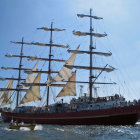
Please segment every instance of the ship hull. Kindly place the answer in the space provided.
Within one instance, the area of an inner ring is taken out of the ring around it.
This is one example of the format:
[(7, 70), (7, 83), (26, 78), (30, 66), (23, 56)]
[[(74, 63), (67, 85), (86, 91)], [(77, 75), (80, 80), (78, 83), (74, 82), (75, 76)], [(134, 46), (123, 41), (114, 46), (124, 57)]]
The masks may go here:
[(24, 121), (26, 123), (48, 124), (70, 125), (134, 125), (139, 119), (140, 109), (140, 105), (138, 106), (121, 107), (108, 109), (96, 110), (90, 110), (74, 112), (48, 113), (20, 113), (2, 112), (2, 118), (4, 122), (10, 122), (11, 119), (18, 120), (20, 123), (20, 121)]

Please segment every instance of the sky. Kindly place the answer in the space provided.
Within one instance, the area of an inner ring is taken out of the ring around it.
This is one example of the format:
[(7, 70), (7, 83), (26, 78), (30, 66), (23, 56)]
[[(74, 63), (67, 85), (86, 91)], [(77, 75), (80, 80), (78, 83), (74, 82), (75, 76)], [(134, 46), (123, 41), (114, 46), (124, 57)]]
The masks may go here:
[[(140, 1), (138, 0), (38, 0), (0, 0), (0, 67), (4, 66), (7, 67), (18, 67), (19, 60), (16, 58), (6, 58), (4, 54), (19, 54), (20, 50), (20, 45), (11, 44), (10, 41), (21, 41), (23, 36), (25, 42), (31, 42), (33, 41), (38, 42), (49, 43), (49, 33), (42, 31), (36, 30), (36, 28), (41, 27), (50, 27), (52, 21), (54, 26), (54, 27), (67, 29), (64, 33), (57, 33), (53, 34), (54, 43), (63, 44), (68, 44), (71, 49), (75, 49), (80, 43), (81, 50), (87, 50), (89, 45), (89, 37), (76, 37), (72, 35), (72, 30), (84, 31), (89, 32), (89, 19), (85, 18), (81, 19), (77, 18), (76, 14), (88, 14), (91, 7), (93, 10), (93, 14), (104, 18), (102, 21), (93, 21), (93, 25), (97, 27), (95, 31), (103, 33), (106, 32), (109, 36), (105, 39), (97, 39), (97, 47), (99, 51), (111, 51), (113, 55), (112, 55), (111, 59), (107, 58), (105, 62), (110, 64), (117, 69), (110, 77), (112, 81), (117, 81), (118, 85), (116, 89), (118, 92), (125, 93), (126, 98), (131, 99), (140, 98), (140, 72), (140, 62), (139, 64), (140, 56), (140, 36), (139, 38), (140, 30)], [(24, 47), (24, 55), (28, 55), (44, 57), (48, 56), (48, 49), (37, 47)], [(17, 77), (18, 72), (14, 71), (5, 71), (0, 69), (0, 77), (10, 77), (12, 76)], [(59, 56), (67, 59), (69, 55), (63, 53), (67, 51), (60, 49), (54, 49), (53, 52)], [(80, 56), (80, 60), (76, 62), (82, 64), (87, 64), (88, 58)], [(35, 62), (23, 62), (24, 67), (28, 67), (32, 68)], [(7, 81), (0, 81), (0, 87), (4, 87)], [(88, 76), (83, 74), (84, 79), (88, 80)], [(44, 63), (42, 61), (39, 67), (42, 68)], [(100, 59), (100, 63), (105, 61), (102, 59)], [(88, 87), (84, 87), (84, 91), (86, 91)], [(96, 41), (94, 39), (94, 46)], [(99, 65), (98, 61), (95, 62)], [(77, 75), (81, 78), (80, 74)], [(81, 73), (85, 73), (82, 70)], [(48, 77), (45, 74), (44, 77)]]

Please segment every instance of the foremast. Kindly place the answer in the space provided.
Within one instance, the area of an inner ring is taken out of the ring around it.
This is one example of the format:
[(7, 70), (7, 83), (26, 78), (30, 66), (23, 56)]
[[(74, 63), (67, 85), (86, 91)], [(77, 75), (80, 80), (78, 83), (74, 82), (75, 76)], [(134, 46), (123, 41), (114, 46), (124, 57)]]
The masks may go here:
[[(17, 80), (17, 85), (15, 89), (13, 87), (12, 89), (12, 85), (9, 89), (9, 87), (5, 88), (0, 88), (0, 91), (6, 92), (5, 95), (7, 92), (16, 91), (17, 94), (16, 99), (16, 107), (18, 107), (19, 103), (19, 96), (21, 91), (26, 91), (26, 89), (21, 89), (21, 81), (26, 79), (21, 78), (21, 71), (23, 70), (22, 65), (23, 51), (23, 37), (22, 39), (21, 46), (19, 58), (20, 58), (19, 63), (19, 67), (17, 68), (10, 68), (10, 69), (14, 70), (18, 70), (18, 78), (12, 78), (14, 77), (10, 78), (0, 78), (0, 80), (5, 81), (6, 80), (10, 80), (8, 81), (13, 80), (11, 81), (16, 80)], [(2, 69), (6, 70), (9, 68), (4, 67), (2, 67)], [(10, 100), (11, 96), (10, 98), (7, 100)]]
[[(21, 42), (11, 41), (11, 43), (17, 44), (21, 44), (21, 50), (20, 55), (13, 55), (7, 54), (4, 56), (8, 57), (13, 58), (11, 57), (16, 57), (20, 58), (19, 68), (7, 67), (2, 67), (2, 69), (7, 70), (17, 70), (19, 71), (18, 78), (0, 78), (0, 80), (17, 80), (17, 87), (15, 88), (0, 88), (0, 91), (17, 91), (17, 93), (16, 108), (19, 104), (19, 95), (20, 91), (26, 92), (26, 93), (32, 88), (26, 89), (24, 89), (20, 86), (23, 85), (31, 87), (34, 86), (39, 86), (39, 87), (43, 85), (43, 86), (48, 87), (47, 97), (47, 101), (46, 105), (48, 106), (49, 102), (49, 84), (43, 83), (41, 83), (41, 84), (37, 82), (38, 83), (25, 83), (21, 81), (25, 80), (27, 79), (21, 78), (21, 71), (23, 71), (27, 73), (43, 73), (48, 75), (48, 79), (47, 79), (49, 82), (49, 77), (51, 77), (51, 73), (58, 73), (58, 71), (52, 71), (51, 68), (51, 61), (61, 62), (65, 62), (65, 60), (57, 59), (52, 59), (52, 47), (56, 47), (67, 48), (69, 47), (67, 45), (53, 44), (52, 37), (52, 32), (55, 31), (62, 31), (66, 30), (64, 29), (53, 28), (53, 23), (51, 23), (51, 28), (44, 27), (38, 28), (36, 29), (41, 30), (39, 29), (46, 31), (50, 31), (50, 42), (49, 44), (45, 43), (35, 42), (27, 43), (29, 42), (25, 42), (24, 43), (23, 38)], [(41, 58), (34, 56), (27, 56), (23, 55), (23, 45), (31, 45), (45, 47), (49, 47), (49, 58)], [(44, 71), (34, 70), (26, 68), (22, 68), (22, 59), (24, 58), (29, 59), (35, 61), (33, 60), (45, 61), (49, 61), (48, 71)], [(59, 84), (55, 84), (53, 85), (50, 86), (58, 86), (59, 88)], [(38, 84), (39, 85), (34, 85), (34, 84)], [(61, 85), (60, 86), (61, 88)]]

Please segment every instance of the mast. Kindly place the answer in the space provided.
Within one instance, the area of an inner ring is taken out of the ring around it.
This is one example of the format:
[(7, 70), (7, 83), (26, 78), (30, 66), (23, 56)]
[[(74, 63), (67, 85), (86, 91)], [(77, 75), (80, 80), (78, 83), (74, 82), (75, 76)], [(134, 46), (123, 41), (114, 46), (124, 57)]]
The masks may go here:
[[(17, 87), (15, 88), (9, 88), (11, 89), (5, 88), (0, 88), (0, 91), (17, 91), (16, 107), (18, 106), (19, 102), (19, 95), (21, 91), (26, 92), (26, 94), (28, 89), (25, 89), (21, 88), (20, 84), (28, 86), (35, 86), (48, 86), (47, 95), (47, 105), (46, 103), (47, 107), (49, 103), (49, 89), (51, 85), (52, 84), (42, 83), (40, 85), (40, 81), (39, 83), (28, 83), (24, 82), (21, 83), (21, 81), (25, 80), (25, 78), (21, 78), (21, 71), (23, 71), (28, 74), (35, 73), (43, 73), (48, 75), (48, 83), (51, 83), (52, 81), (49, 82), (50, 79), (51, 81), (51, 73), (59, 73), (59, 71), (52, 71), (51, 68), (51, 61), (61, 62), (66, 63), (66, 61), (65, 60), (57, 59), (52, 59), (52, 47), (61, 48), (68, 48), (68, 45), (54, 44), (52, 41), (52, 33), (53, 31), (60, 32), (58, 31), (62, 31), (66, 30), (64, 29), (53, 28), (53, 21), (51, 24), (51, 28), (44, 27), (38, 28), (36, 29), (41, 30), (39, 29), (46, 31), (50, 31), (50, 41), (49, 43), (33, 42), (23, 42), (23, 37), (21, 42), (11, 41), (11, 43), (17, 44), (21, 44), (21, 50), (20, 55), (16, 55), (6, 54), (5, 56), (10, 58), (15, 57), (21, 58), (20, 59), (19, 67), (18, 68), (8, 67), (0, 67), (4, 70), (18, 70), (18, 78), (0, 78), (0, 80), (4, 81), (7, 80), (17, 80), (18, 82)], [(23, 45), (32, 45), (44, 47), (49, 47), (49, 58), (42, 58), (34, 56), (27, 56), (23, 55)], [(49, 61), (48, 71), (42, 71), (30, 69), (24, 68), (22, 66), (22, 59), (24, 58), (34, 61), (34, 60), (45, 61)], [(55, 86), (61, 87), (64, 85), (54, 84), (52, 85)], [(38, 85), (34, 85), (35, 84), (39, 84)]]
[(20, 90), (18, 89), (20, 89), (21, 75), (22, 62), (23, 50), (23, 37), (22, 40), (22, 44), (21, 48), (20, 57), (19, 70), (18, 78), (17, 91), (17, 96), (16, 103), (16, 107), (18, 107), (19, 99)]
[(92, 9), (90, 9), (90, 44), (89, 48), (90, 54), (90, 70), (89, 83), (90, 99), (90, 103), (92, 100), (92, 51), (93, 47), (92, 34), (93, 29), (92, 28)]
[[(58, 31), (62, 31), (66, 30), (64, 29), (53, 28), (53, 21), (51, 24), (51, 28), (44, 27), (38, 28), (37, 29), (39, 30), (50, 31), (50, 40), (49, 44), (38, 42), (23, 42), (23, 39), (22, 42), (11, 41), (12, 43), (17, 44), (22, 44), (21, 53), (20, 55), (10, 55), (8, 54), (4, 56), (9, 57), (19, 57), (20, 59), (20, 63), (19, 68), (3, 67), (2, 68), (2, 69), (7, 70), (19, 70), (19, 75), (18, 79), (16, 78), (0, 78), (0, 80), (6, 80), (11, 79), (18, 80), (18, 85), (16, 91), (18, 91), (17, 94), (17, 99), (16, 106), (18, 106), (19, 91), (23, 91), (19, 88), (19, 85), (22, 79), (21, 78), (21, 70), (25, 70), (23, 71), (28, 74), (29, 73), (44, 73), (48, 74), (48, 81), (50, 80), (51, 74), (52, 73), (60, 73), (57, 71), (52, 71), (51, 68), (51, 61), (62, 62), (63, 62), (64, 64), (65, 60), (56, 59), (52, 59), (52, 47), (63, 48), (68, 48), (68, 45), (53, 44), (52, 39), (52, 33), (53, 31), (60, 32)], [(34, 56), (24, 56), (22, 52), (23, 50), (23, 45), (32, 45), (44, 47), (49, 47), (49, 58), (41, 58)], [(31, 69), (22, 68), (22, 58), (28, 58), (28, 60), (32, 60), (35, 61), (33, 60), (45, 61), (49, 61), (48, 70), (49, 71), (41, 71), (35, 70), (35, 71)], [(49, 103), (49, 86), (51, 85), (44, 83), (45, 86), (48, 86), (47, 93), (47, 105), (46, 103), (47, 107)], [(1, 91), (6, 90), (8, 89), (0, 88)], [(31, 83), (26, 83), (29, 84), (33, 84)], [(11, 89), (9, 90), (14, 90), (12, 89)], [(24, 91), (26, 90), (24, 89), (23, 89)], [(40, 86), (39, 84), (38, 86)]]
[[(89, 15), (81, 14), (77, 14), (78, 17), (81, 18), (87, 17), (90, 18), (90, 30), (89, 32), (73, 31), (73, 34), (77, 36), (85, 36), (89, 35), (90, 39), (89, 51), (79, 51), (69, 50), (69, 52), (72, 52), (78, 54), (85, 54), (83, 53), (89, 54), (90, 61), (89, 63), (89, 67), (85, 66), (66, 66), (70, 68), (74, 68), (83, 69), (89, 70), (89, 84), (90, 100), (91, 103), (92, 99), (92, 95), (93, 97), (92, 88), (93, 84), (98, 83), (96, 82), (95, 82), (99, 76), (103, 71), (110, 72), (114, 70), (114, 68), (112, 67), (106, 68), (107, 64), (104, 68), (97, 67), (93, 67), (92, 55), (95, 54), (95, 55), (110, 56), (113, 54), (111, 53), (106, 53), (93, 51), (93, 49), (96, 49), (93, 46), (93, 36), (95, 37), (99, 37), (99, 38), (107, 36), (107, 34), (106, 33), (102, 34), (93, 32), (94, 31), (92, 25), (92, 18), (96, 20), (100, 20), (104, 18), (96, 16), (94, 16), (92, 14), (92, 9), (90, 9), (90, 13)], [(96, 77), (94, 76), (92, 72), (94, 70), (99, 70), (102, 72)], [(93, 78), (95, 78), (94, 80), (93, 82)], [(106, 83), (102, 83), (100, 84), (104, 84)]]
[[(49, 56), (49, 60), (48, 73), (48, 78), (50, 78), (51, 74), (51, 59), (52, 53), (51, 55), (52, 47), (52, 33), (53, 29), (52, 31), (53, 27), (53, 23), (52, 21), (51, 26), (50, 32), (51, 30), (50, 35), (50, 45)], [(46, 103), (47, 107), (49, 103), (49, 91), (50, 87), (48, 85), (47, 92), (47, 105)]]
[[(40, 29), (46, 31), (50, 31), (50, 39), (49, 44), (38, 42), (33, 42), (29, 43), (27, 42), (23, 42), (23, 38), (22, 37), (22, 42), (18, 42), (12, 41), (12, 43), (17, 44), (22, 44), (21, 48), (21, 52), (20, 55), (8, 55), (7, 53), (6, 57), (19, 57), (20, 59), (20, 63), (18, 68), (2, 67), (2, 69), (7, 70), (18, 70), (19, 72), (18, 78), (0, 78), (0, 80), (7, 80), (9, 79), (18, 80), (17, 88), (16, 89), (12, 89), (0, 88), (0, 91), (16, 90), (17, 92), (17, 97), (16, 106), (18, 106), (19, 102), (18, 103), (19, 97), (19, 93), (22, 91), (27, 91), (27, 89), (21, 89), (20, 84), (22, 84), (28, 86), (48, 86), (47, 91), (47, 101), (46, 106), (50, 105), (49, 104), (49, 96), (50, 88), (49, 86), (63, 87), (66, 85), (64, 84), (53, 84), (53, 82), (57, 82), (59, 81), (67, 83), (70, 82), (71, 84), (74, 83), (85, 83), (89, 84), (90, 98), (90, 103), (92, 100), (92, 86), (95, 84), (115, 84), (117, 83), (112, 83), (96, 82), (97, 79), (103, 71), (110, 72), (111, 72), (116, 68), (110, 67), (112, 66), (107, 65), (104, 67), (93, 67), (92, 60), (92, 55), (94, 54), (96, 55), (107, 56), (105, 57), (113, 55), (109, 52), (110, 53), (98, 52), (92, 50), (96, 48), (93, 47), (93, 38), (92, 36), (101, 38), (107, 36), (107, 34), (105, 33), (101, 34), (92, 32), (94, 31), (92, 27), (92, 18), (96, 19), (94, 20), (98, 20), (102, 19), (101, 17), (93, 16), (92, 15), (92, 9), (90, 9), (90, 15), (78, 14), (76, 15), (81, 18), (86, 17), (90, 18), (90, 28), (89, 32), (87, 32), (73, 31), (73, 34), (79, 36), (85, 36), (89, 35), (90, 36), (90, 40), (89, 51), (85, 51), (79, 50), (79, 46), (76, 50), (68, 50), (68, 52), (72, 52), (73, 53), (72, 55), (67, 61), (58, 59), (52, 59), (52, 47), (55, 47), (68, 48), (68, 44), (66, 47), (66, 45), (54, 44), (52, 40), (52, 35), (53, 31), (62, 31), (66, 30), (64, 29), (53, 28), (53, 21), (51, 24), (51, 28), (44, 27), (38, 28), (36, 29)], [(23, 53), (23, 45), (32, 45), (44, 47), (49, 47), (49, 58), (42, 58), (34, 56), (24, 56)], [(21, 71), (23, 70), (28, 73), (46, 73), (48, 76), (48, 83), (44, 82), (46, 83), (21, 83), (21, 80), (24, 80), (23, 78), (21, 79)], [(24, 58), (32, 60), (49, 61), (48, 70), (49, 71), (41, 71), (24, 68), (22, 66), (22, 59)], [(87, 81), (76, 81), (75, 79), (70, 81), (67, 81), (70, 75), (66, 76), (65, 72), (67, 69), (71, 75), (71, 73), (73, 68), (89, 70), (89, 80)], [(75, 66), (74, 63), (76, 55), (77, 54), (87, 54), (91, 57), (90, 58), (89, 66)], [(61, 62), (65, 62), (62, 69), (59, 72), (51, 70), (51, 61)], [(94, 77), (94, 75), (92, 75), (93, 70), (97, 71), (101, 71), (97, 77)], [(55, 78), (51, 80), (51, 73), (58, 73)], [(94, 79), (94, 80), (92, 79), (93, 77)]]

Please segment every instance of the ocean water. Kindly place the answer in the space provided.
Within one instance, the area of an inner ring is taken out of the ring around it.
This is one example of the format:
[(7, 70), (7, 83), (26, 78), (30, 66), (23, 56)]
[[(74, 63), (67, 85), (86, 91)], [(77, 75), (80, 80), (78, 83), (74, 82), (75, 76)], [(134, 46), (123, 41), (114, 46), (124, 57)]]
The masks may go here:
[(34, 131), (32, 131), (26, 128), (22, 128), (19, 130), (10, 130), (9, 128), (9, 124), (7, 123), (3, 123), (0, 119), (0, 140), (140, 140), (140, 123), (138, 123), (134, 126), (101, 126), (97, 125), (95, 126), (91, 126), (81, 125), (83, 126), (75, 125), (70, 126), (66, 125), (67, 126), (63, 125), (38, 125), (36, 126)]

